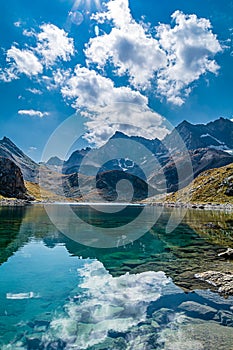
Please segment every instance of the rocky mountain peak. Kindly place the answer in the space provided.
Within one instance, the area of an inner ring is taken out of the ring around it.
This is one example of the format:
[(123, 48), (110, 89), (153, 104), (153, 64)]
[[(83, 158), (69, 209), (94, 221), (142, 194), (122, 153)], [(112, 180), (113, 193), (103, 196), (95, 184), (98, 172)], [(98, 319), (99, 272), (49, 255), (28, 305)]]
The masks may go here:
[(6, 143), (13, 144), (13, 143), (10, 139), (5, 136), (4, 136), (2, 140), (0, 140), (2, 142)]
[(64, 161), (59, 158), (60, 157), (54, 156), (50, 158), (46, 163), (47, 165), (58, 166), (62, 166)]
[(34, 181), (36, 180), (38, 173), (38, 164), (37, 164), (30, 158), (8, 138), (5, 135), (1, 141), (0, 139), (0, 156), (9, 159), (15, 163), (21, 170), (23, 174), (25, 180)]
[(114, 135), (111, 137), (110, 136), (110, 141), (111, 139), (122, 138), (129, 138), (129, 136), (120, 131), (116, 131)]

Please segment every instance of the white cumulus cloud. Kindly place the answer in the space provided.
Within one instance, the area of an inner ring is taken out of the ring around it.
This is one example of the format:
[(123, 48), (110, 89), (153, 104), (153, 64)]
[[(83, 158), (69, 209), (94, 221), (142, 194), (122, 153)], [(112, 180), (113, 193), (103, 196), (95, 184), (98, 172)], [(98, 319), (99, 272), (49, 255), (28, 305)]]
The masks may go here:
[(186, 15), (179, 11), (175, 11), (172, 16), (175, 25), (173, 27), (169, 25), (161, 24), (157, 27), (159, 41), (162, 48), (166, 53), (168, 61), (168, 65), (158, 73), (157, 86), (158, 84), (158, 91), (161, 95), (166, 97), (169, 102), (179, 105), (183, 104), (186, 96), (191, 92), (190, 84), (199, 79), (201, 75), (210, 72), (216, 74), (220, 68), (214, 59), (214, 56), (223, 50), (215, 34), (213, 34), (211, 24), (209, 20), (203, 18), (199, 18), (195, 15)]
[(34, 116), (42, 118), (49, 115), (49, 113), (47, 112), (43, 112), (36, 110), (31, 109), (29, 110), (19, 110), (18, 113), (20, 115), (24, 115), (32, 117), (34, 117)]
[(43, 62), (47, 67), (51, 66), (55, 63), (58, 58), (64, 61), (69, 61), (72, 55), (74, 55), (74, 43), (72, 38), (69, 38), (67, 33), (63, 30), (52, 24), (44, 24), (40, 27), (41, 31), (37, 36), (37, 46), (35, 50), (41, 57), (42, 55)]
[[(77, 65), (72, 75), (69, 71), (70, 75), (65, 82), (61, 80), (61, 90), (63, 97), (71, 100), (73, 107), (77, 110), (81, 111), (83, 116), (87, 119), (86, 124), (88, 131), (85, 136), (89, 142), (93, 143), (99, 146), (105, 142), (118, 130), (122, 131), (129, 135), (140, 135), (151, 139), (157, 137), (162, 138), (169, 132), (164, 124), (164, 118), (156, 112), (150, 110), (148, 106), (148, 99), (138, 91), (133, 90), (128, 87), (115, 87), (112, 80), (102, 76), (93, 70)], [(58, 81), (60, 81), (60, 72), (58, 72)]]
[(158, 42), (148, 31), (146, 27), (141, 24), (136, 22), (131, 15), (129, 7), (128, 0), (115, 0), (106, 4), (107, 8), (106, 12), (97, 14), (93, 17), (97, 22), (101, 23), (106, 20), (113, 22), (113, 27), (109, 34), (104, 34), (90, 39), (86, 47), (85, 53), (88, 64), (95, 63), (98, 67), (103, 68), (107, 62), (112, 62), (118, 75), (128, 75), (130, 82), (134, 87), (143, 89), (150, 86), (150, 81), (154, 76), (155, 72), (166, 65), (166, 55), (160, 47)]
[(89, 142), (99, 146), (103, 145), (116, 131), (120, 131), (130, 136), (141, 136), (150, 139), (158, 138), (163, 139), (168, 134), (169, 130), (163, 117), (151, 109), (146, 105), (146, 106), (124, 102), (110, 105), (99, 109), (98, 113), (91, 114), (87, 114), (88, 121), (85, 123), (89, 131), (84, 136)]
[(212, 31), (212, 27), (210, 21), (204, 18), (198, 18), (195, 14), (191, 15), (184, 14), (180, 11), (175, 11), (172, 15), (172, 25), (168, 24), (160, 24), (154, 29), (155, 35), (144, 22), (137, 23), (131, 15), (128, 0), (111, 0), (106, 5), (106, 10), (93, 16), (99, 25), (106, 22), (111, 24), (112, 27), (109, 33), (105, 33), (90, 39), (86, 47), (85, 53), (87, 60), (87, 65), (96, 64), (98, 69), (103, 69), (109, 64), (113, 65), (115, 74), (128, 76), (132, 86), (139, 89), (144, 89), (150, 87), (152, 83), (159, 96), (165, 97), (170, 102), (177, 105), (182, 105), (191, 91), (193, 86), (193, 82), (197, 81), (200, 77), (208, 72), (216, 74), (220, 68), (214, 59), (215, 55), (223, 50), (216, 36)]
[(8, 63), (11, 63), (11, 66), (10, 71), (15, 74), (19, 73), (23, 73), (29, 76), (38, 75), (36, 74), (42, 73), (43, 69), (43, 67), (39, 60), (31, 50), (21, 50), (14, 46), (12, 46), (7, 52), (7, 57), (6, 59)]
[(63, 61), (69, 61), (75, 52), (73, 39), (68, 37), (68, 34), (63, 30), (52, 24), (44, 24), (40, 26), (40, 32), (36, 34), (35, 30), (31, 31), (24, 30), (23, 34), (27, 36), (34, 36), (36, 41), (35, 46), (25, 45), (27, 49), (19, 49), (14, 43), (6, 52), (6, 68), (0, 70), (0, 80), (6, 82), (10, 82), (13, 80), (18, 79), (21, 74), (24, 74), (30, 78), (43, 73), (45, 67), (51, 70), (58, 60)]
[(97, 108), (106, 106), (112, 103), (119, 102), (129, 102), (134, 103), (143, 104), (147, 103), (147, 98), (137, 91), (134, 91), (128, 87), (120, 87), (116, 88), (112, 80), (108, 78), (102, 76), (95, 71), (79, 65), (77, 65), (74, 70), (74, 74), (71, 75), (63, 86), (61, 90), (63, 96), (65, 97), (74, 99), (73, 105), (77, 108), (81, 108), (85, 107), (94, 110)]

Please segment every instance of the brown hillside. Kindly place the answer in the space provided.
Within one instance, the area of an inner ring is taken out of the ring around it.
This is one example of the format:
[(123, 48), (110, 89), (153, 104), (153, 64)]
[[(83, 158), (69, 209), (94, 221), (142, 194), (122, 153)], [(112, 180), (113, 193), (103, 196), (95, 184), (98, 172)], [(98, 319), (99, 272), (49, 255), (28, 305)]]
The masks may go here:
[(219, 168), (209, 170), (202, 173), (188, 186), (181, 190), (177, 192), (171, 194), (166, 197), (166, 202), (180, 202), (184, 203), (188, 202), (197, 203), (204, 203), (223, 204), (228, 203), (233, 204), (233, 163), (229, 164), (229, 165)]

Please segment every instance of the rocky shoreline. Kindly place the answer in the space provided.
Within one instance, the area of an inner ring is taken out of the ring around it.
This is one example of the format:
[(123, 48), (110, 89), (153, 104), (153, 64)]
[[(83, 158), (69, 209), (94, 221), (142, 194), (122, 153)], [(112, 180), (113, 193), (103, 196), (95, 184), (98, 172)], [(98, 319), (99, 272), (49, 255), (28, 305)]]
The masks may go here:
[[(48, 204), (59, 203), (58, 201), (50, 200), (27, 200), (11, 198), (3, 198), (5, 199), (0, 199), (0, 207), (3, 206), (22, 206), (31, 205), (44, 204)], [(59, 202), (61, 203), (65, 203), (65, 199), (64, 202)], [(66, 202), (69, 203), (69, 201)]]
[(233, 205), (229, 203), (193, 203), (173, 202), (154, 202), (146, 201), (142, 203), (152, 206), (155, 206), (173, 208), (195, 209), (206, 210), (226, 210), (233, 211)]
[[(143, 204), (145, 205), (162, 207), (169, 208), (180, 208), (189, 209), (212, 210), (222, 210), (233, 211), (233, 205), (229, 203), (192, 203), (170, 202), (157, 202), (144, 201), (140, 202), (133, 203), (135, 204), (139, 204), (139, 205)], [(6, 198), (2, 198), (4, 199), (0, 199), (0, 206), (19, 206), (33, 204), (38, 204), (59, 203), (59, 201), (51, 200), (34, 200), (24, 199)], [(69, 203), (70, 201), (68, 198), (67, 201), (62, 201), (61, 203), (65, 202)]]
[(0, 202), (0, 206), (21, 206), (30, 205), (34, 203), (35, 202), (30, 201), (30, 200), (14, 199), (10, 199), (4, 198), (6, 199), (1, 199)]

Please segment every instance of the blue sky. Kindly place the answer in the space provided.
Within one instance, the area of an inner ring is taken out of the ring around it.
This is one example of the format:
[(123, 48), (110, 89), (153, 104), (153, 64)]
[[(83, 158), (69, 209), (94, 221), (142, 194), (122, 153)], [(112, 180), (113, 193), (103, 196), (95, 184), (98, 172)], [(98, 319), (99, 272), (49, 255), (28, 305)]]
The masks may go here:
[[(1, 115), (0, 120), (1, 136), (8, 136), (28, 154), (38, 161), (47, 140), (56, 127), (73, 113), (77, 114), (78, 126), (85, 135), (86, 140), (100, 146), (118, 129), (129, 134), (140, 134), (145, 137), (163, 137), (167, 131), (165, 120), (175, 125), (184, 119), (194, 123), (207, 122), (222, 116), (232, 119), (233, 74), (232, 65), (233, 1), (193, 0), (188, 1), (120, 0), (53, 0), (47, 1), (10, 0), (1, 2), (0, 69), (0, 83)], [(78, 144), (85, 146), (85, 141)]]

